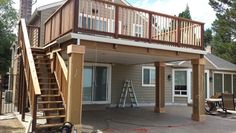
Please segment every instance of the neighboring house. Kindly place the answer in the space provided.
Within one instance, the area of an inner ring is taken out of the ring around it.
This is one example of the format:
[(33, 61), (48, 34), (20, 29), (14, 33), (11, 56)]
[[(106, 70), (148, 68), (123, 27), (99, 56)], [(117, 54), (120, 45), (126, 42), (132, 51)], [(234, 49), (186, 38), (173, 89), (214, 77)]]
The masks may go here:
[[(32, 115), (32, 128), (34, 131), (41, 128), (47, 128), (56, 126), (60, 126), (65, 119), (75, 124), (81, 124), (82, 104), (87, 105), (91, 105), (112, 106), (116, 104), (119, 98), (123, 84), (126, 79), (132, 79), (138, 100), (141, 105), (155, 105), (155, 112), (161, 113), (165, 111), (165, 103), (179, 102), (184, 103), (189, 100), (183, 98), (190, 94), (189, 85), (190, 78), (188, 78), (190, 70), (186, 71), (179, 71), (180, 66), (171, 63), (182, 60), (190, 60), (193, 68), (192, 73), (194, 75), (193, 86), (193, 95), (197, 101), (193, 101), (193, 112), (192, 119), (199, 121), (203, 118), (204, 112), (203, 108), (204, 104), (204, 96), (200, 93), (204, 86), (203, 81), (205, 63), (203, 58), (206, 53), (203, 49), (203, 35), (204, 27), (203, 23), (149, 11), (133, 7), (124, 0), (107, 0), (103, 1), (95, 0), (68, 0), (65, 2), (61, 2), (41, 7), (36, 10), (29, 22), (28, 28), (29, 34), (29, 41), (23, 19), (20, 24), (19, 35), (20, 56), (19, 62), (19, 103), (18, 105), (23, 116), (26, 103), (26, 96), (28, 93)], [(39, 124), (36, 119), (47, 119), (46, 123)], [(37, 112), (42, 112), (43, 116), (36, 116)], [(206, 67), (211, 66), (207, 61)], [(178, 99), (176, 95), (184, 97)], [(173, 101), (173, 94), (176, 94)], [(186, 62), (182, 64), (191, 64)], [(184, 80), (188, 80), (187, 84)]]

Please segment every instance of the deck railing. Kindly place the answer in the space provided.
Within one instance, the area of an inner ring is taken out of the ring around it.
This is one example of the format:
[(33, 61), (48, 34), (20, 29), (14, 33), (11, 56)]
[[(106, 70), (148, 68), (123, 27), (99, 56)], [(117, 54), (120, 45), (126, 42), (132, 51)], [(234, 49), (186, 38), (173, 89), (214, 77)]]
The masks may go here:
[(65, 4), (58, 9), (45, 23), (45, 45), (52, 41), (61, 36), (69, 32), (79, 32), (91, 34), (97, 34), (101, 35), (110, 36), (117, 38), (130, 39), (130, 40), (150, 42), (156, 43), (176, 46), (181, 47), (189, 47), (197, 49), (203, 49), (203, 38), (204, 24), (199, 22), (168, 15), (128, 6), (100, 0), (68, 0)]
[(67, 75), (68, 71), (64, 61), (60, 55), (61, 54), (57, 53), (54, 55), (53, 62), (53, 70), (59, 87), (59, 91), (62, 97), (63, 103), (65, 106), (63, 107), (66, 107), (67, 102), (68, 90), (67, 88), (68, 84)]
[(28, 93), (30, 106), (32, 118), (32, 129), (35, 130), (36, 128), (36, 122), (37, 104), (37, 97), (41, 95), (40, 87), (36, 71), (35, 63), (34, 62), (33, 55), (31, 50), (30, 41), (28, 35), (26, 24), (24, 19), (21, 19), (20, 23), (19, 24), (19, 40), (19, 44), (23, 61), (24, 69), (24, 75), (26, 83), (27, 91)]

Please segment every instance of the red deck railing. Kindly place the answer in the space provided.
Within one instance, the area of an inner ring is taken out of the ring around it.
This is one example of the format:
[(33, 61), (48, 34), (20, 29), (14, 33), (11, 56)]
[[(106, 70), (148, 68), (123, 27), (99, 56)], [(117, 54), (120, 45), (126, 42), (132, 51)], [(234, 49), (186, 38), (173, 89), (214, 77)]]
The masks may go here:
[(130, 39), (130, 40), (150, 42), (181, 47), (188, 47), (198, 49), (203, 49), (203, 37), (204, 25), (203, 23), (190, 20), (168, 15), (128, 6), (100, 0), (68, 0), (45, 22), (45, 44), (47, 44), (61, 36), (69, 32), (79, 32), (91, 34), (97, 34), (101, 35), (110, 36), (117, 38)]

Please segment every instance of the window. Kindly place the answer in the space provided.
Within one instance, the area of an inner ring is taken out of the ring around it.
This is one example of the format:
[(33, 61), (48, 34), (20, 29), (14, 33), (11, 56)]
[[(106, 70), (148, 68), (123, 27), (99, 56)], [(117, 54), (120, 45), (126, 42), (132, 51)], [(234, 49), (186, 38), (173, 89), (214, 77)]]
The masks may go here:
[(105, 21), (100, 20), (96, 18), (97, 19), (93, 18), (91, 20), (91, 17), (80, 16), (80, 20), (79, 27), (87, 29), (95, 30), (99, 31), (103, 31), (106, 32), (107, 30), (107, 22)]
[(175, 77), (174, 76), (175, 81), (173, 82), (175, 82), (174, 91), (174, 95), (177, 96), (187, 96), (187, 71), (175, 71), (174, 75)]
[[(105, 3), (105, 8), (107, 8), (113, 10), (114, 10), (115, 6), (114, 5), (106, 4)], [(110, 2), (114, 2), (114, 0), (104, 0)]]
[(224, 92), (229, 93), (233, 92), (232, 91), (232, 85), (231, 74), (224, 74)]
[(134, 36), (137, 37), (142, 37), (142, 25), (134, 24)]
[(234, 93), (235, 96), (236, 94), (236, 75), (235, 73), (221, 72), (215, 72), (214, 75), (214, 93), (223, 93), (221, 92), (228, 93)]
[(155, 71), (155, 67), (143, 67), (142, 70), (142, 86), (155, 86), (155, 74), (156, 76)]
[(214, 73), (214, 87), (215, 93), (221, 93), (222, 91), (222, 84), (223, 86), (222, 79), (223, 78), (222, 74), (220, 74), (216, 73), (215, 75)]

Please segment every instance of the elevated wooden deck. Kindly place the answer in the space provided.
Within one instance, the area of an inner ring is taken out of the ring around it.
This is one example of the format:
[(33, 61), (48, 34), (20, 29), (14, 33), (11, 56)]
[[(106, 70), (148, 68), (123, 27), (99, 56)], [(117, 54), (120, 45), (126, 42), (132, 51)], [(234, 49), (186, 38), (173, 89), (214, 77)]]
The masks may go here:
[(203, 23), (168, 15), (150, 11), (129, 6), (108, 2), (100, 0), (67, 0), (55, 13), (51, 15), (45, 23), (45, 45), (70, 32), (86, 34), (107, 36), (115, 38), (146, 42), (152, 43), (156, 43), (164, 45), (169, 45), (178, 47), (198, 49), (203, 49), (203, 37), (204, 25)]

